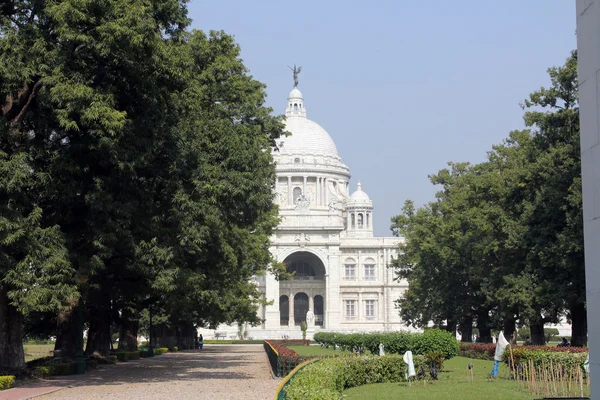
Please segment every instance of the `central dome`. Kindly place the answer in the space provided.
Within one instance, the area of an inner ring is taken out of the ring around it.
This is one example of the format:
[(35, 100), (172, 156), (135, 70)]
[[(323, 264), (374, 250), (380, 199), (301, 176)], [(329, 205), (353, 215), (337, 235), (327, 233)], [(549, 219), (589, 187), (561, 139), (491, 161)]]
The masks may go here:
[(279, 144), (279, 151), (283, 154), (292, 154), (325, 155), (337, 158), (339, 157), (336, 146), (334, 142), (325, 129), (316, 123), (306, 118), (306, 111), (304, 107), (303, 96), (297, 87), (294, 87), (288, 96), (288, 104), (286, 112), (285, 130), (292, 134), (290, 136), (281, 138)]
[(336, 145), (325, 129), (316, 123), (304, 117), (288, 117), (285, 124), (287, 126), (285, 130), (291, 133), (291, 135), (282, 139), (279, 147), (282, 154), (305, 154), (316, 155), (321, 154), (338, 157)]

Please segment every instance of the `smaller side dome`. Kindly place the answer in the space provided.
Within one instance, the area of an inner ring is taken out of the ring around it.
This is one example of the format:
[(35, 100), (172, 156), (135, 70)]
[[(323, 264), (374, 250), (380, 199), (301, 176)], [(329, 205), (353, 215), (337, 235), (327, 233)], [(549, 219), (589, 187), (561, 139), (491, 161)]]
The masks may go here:
[(362, 190), (362, 186), (360, 182), (359, 181), (357, 185), (357, 189), (350, 197), (350, 203), (369, 203), (370, 199), (368, 195), (363, 191)]

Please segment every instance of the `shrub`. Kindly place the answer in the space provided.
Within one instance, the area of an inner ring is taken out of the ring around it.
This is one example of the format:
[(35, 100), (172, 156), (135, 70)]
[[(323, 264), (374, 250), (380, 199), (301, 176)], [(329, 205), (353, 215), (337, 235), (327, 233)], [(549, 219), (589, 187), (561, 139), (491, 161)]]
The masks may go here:
[(414, 353), (423, 355), (430, 352), (437, 352), (442, 354), (445, 359), (449, 359), (458, 355), (459, 353), (459, 343), (455, 336), (450, 332), (437, 329), (429, 329), (421, 335), (416, 335), (414, 341), (412, 349)]
[(169, 348), (169, 352), (176, 352), (178, 351), (178, 347), (176, 346), (171, 347)]
[(15, 376), (10, 375), (8, 376), (0, 376), (0, 390), (5, 390), (11, 388), (13, 385), (15, 380)]
[(168, 352), (170, 350), (167, 348), (155, 348), (154, 351), (154, 355), (161, 355)]
[[(550, 351), (539, 348), (518, 347), (512, 349), (512, 357), (516, 366), (520, 363), (524, 365), (531, 361), (538, 367), (545, 365), (549, 367), (551, 362), (554, 365), (561, 365), (567, 368), (582, 367), (587, 357), (587, 352), (575, 351), (577, 352), (555, 351)], [(509, 351), (506, 351), (503, 356), (503, 360), (507, 365), (511, 365), (511, 355)]]
[(117, 360), (117, 357), (114, 355), (112, 355), (108, 357), (109, 362), (107, 363), (112, 364), (116, 364)]
[(36, 377), (46, 377), (51, 375), (51, 370), (50, 366), (46, 365), (39, 365), (41, 366), (36, 366), (33, 370), (33, 375)]
[(75, 373), (75, 364), (72, 362), (68, 362), (70, 363), (66, 363), (54, 364), (50, 365), (50, 371), (49, 375), (54, 376), (74, 375)]
[(118, 361), (123, 362), (127, 362), (129, 359), (129, 352), (118, 352), (115, 354)]
[(98, 365), (98, 361), (96, 360), (91, 359), (86, 361), (86, 365), (87, 369), (96, 369)]
[(128, 358), (130, 360), (138, 360), (140, 359), (140, 355), (139, 351), (136, 351), (132, 352), (127, 352)]
[(439, 352), (428, 352), (423, 357), (428, 366), (435, 364), (437, 370), (440, 371), (442, 370), (444, 361), (445, 361), (445, 357), (443, 353)]
[[(395, 382), (401, 382), (405, 380), (406, 365), (400, 355), (393, 355), (384, 357), (372, 356), (350, 357), (341, 357), (321, 360), (308, 365), (296, 373), (285, 390), (287, 399), (296, 400), (319, 400), (340, 399), (342, 391), (348, 388), (376, 383)], [(415, 357), (415, 367), (417, 371), (424, 362), (423, 357)]]

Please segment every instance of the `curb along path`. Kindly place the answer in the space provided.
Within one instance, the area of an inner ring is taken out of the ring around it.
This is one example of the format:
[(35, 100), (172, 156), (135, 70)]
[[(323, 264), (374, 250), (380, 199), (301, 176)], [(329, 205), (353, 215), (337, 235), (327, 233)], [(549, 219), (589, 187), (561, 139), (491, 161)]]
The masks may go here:
[(83, 375), (30, 384), (0, 392), (0, 400), (12, 400), (34, 398), (45, 400), (56, 399), (189, 399), (245, 399), (273, 399), (279, 380), (271, 379), (270, 368), (262, 345), (205, 345), (204, 351), (187, 351), (165, 354), (160, 356), (107, 366), (101, 366), (96, 370)]

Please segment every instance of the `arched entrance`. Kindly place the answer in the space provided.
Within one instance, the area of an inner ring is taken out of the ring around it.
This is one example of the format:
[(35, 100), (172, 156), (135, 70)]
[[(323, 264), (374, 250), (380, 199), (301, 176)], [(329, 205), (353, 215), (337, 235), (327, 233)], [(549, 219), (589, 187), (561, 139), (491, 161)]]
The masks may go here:
[(319, 326), (323, 326), (324, 306), (323, 297), (320, 295), (318, 295), (314, 297), (314, 307), (315, 321), (315, 325)]
[(280, 317), (280, 325), (288, 325), (289, 321), (289, 300), (288, 296), (284, 295), (280, 297), (279, 305)]
[(280, 325), (292, 328), (299, 325), (306, 320), (306, 313), (310, 310), (315, 314), (315, 325), (320, 326), (324, 326), (325, 292), (325, 266), (319, 257), (312, 253), (307, 251), (298, 251), (285, 258), (284, 263), (288, 272), (294, 274), (290, 279), (280, 281), (280, 301), (279, 305), (280, 317)]
[(294, 325), (298, 326), (306, 320), (306, 315), (309, 309), (308, 294), (301, 292), (294, 295)]

